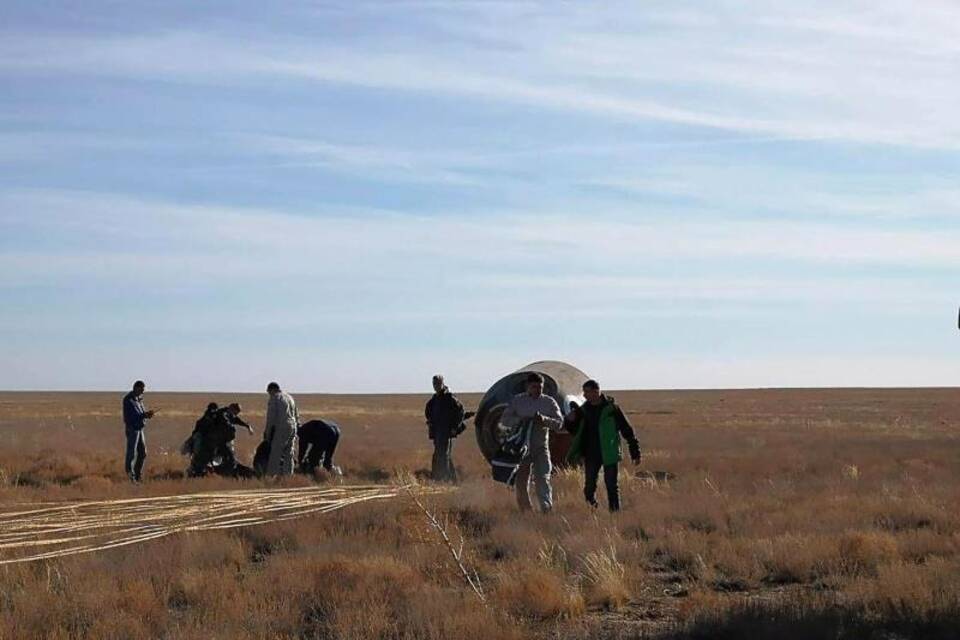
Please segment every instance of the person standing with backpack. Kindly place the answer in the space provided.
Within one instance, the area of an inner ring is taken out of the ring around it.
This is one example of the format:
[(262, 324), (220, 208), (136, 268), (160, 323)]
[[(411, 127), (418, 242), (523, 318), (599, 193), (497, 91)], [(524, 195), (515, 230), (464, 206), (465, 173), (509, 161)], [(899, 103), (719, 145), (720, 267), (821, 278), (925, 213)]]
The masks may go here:
[(425, 405), (425, 416), (428, 427), (428, 436), (435, 446), (432, 461), (432, 478), (437, 481), (457, 482), (456, 472), (452, 458), (453, 439), (460, 433), (465, 416), (464, 407), (445, 385), (443, 375), (436, 374), (432, 380), (434, 394)]
[(621, 437), (627, 441), (630, 456), (635, 466), (641, 461), (640, 446), (633, 429), (620, 407), (616, 405), (613, 398), (602, 394), (599, 384), (594, 380), (587, 380), (582, 387), (586, 402), (577, 409), (574, 425), (574, 435), (567, 461), (576, 465), (581, 459), (584, 464), (585, 476), (584, 497), (589, 504), (596, 507), (597, 502), (595, 497), (599, 473), (603, 470), (608, 500), (608, 508), (612, 513), (620, 510), (620, 497), (618, 483), (619, 463), (622, 459)]

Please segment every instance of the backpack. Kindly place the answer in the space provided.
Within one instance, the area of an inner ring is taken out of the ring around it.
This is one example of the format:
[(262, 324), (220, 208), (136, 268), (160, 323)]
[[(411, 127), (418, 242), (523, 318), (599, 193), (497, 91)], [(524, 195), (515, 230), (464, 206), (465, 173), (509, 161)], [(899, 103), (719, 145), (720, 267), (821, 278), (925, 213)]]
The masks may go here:
[(266, 474), (268, 464), (271, 450), (271, 443), (265, 439), (257, 447), (253, 460), (253, 469), (256, 474), (261, 476)]
[(532, 422), (531, 420), (525, 420), (518, 427), (500, 446), (497, 453), (491, 460), (492, 476), (495, 481), (503, 483), (511, 487), (515, 484), (516, 476), (520, 465), (529, 452), (529, 438)]
[(460, 423), (454, 428), (450, 436), (454, 438), (465, 432), (467, 428), (468, 424), (468, 420), (476, 415), (477, 412), (469, 411), (464, 413), (464, 416)]

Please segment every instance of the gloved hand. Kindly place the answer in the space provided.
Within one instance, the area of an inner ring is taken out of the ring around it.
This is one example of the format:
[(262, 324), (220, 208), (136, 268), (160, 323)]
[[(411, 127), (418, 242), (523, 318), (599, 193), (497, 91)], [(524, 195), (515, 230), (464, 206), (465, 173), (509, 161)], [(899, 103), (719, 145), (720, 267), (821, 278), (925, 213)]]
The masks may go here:
[(641, 452), (638, 440), (634, 440), (628, 443), (629, 451), (631, 459), (634, 465), (639, 465), (641, 461)]

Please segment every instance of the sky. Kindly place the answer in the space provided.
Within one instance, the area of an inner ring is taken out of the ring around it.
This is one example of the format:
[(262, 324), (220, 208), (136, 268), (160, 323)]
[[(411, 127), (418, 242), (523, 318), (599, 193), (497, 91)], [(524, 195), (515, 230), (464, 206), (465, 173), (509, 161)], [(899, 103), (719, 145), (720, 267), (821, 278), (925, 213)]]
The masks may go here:
[(4, 0), (0, 44), (0, 389), (117, 390), (142, 377), (151, 389), (257, 391), (271, 380), (301, 392), (428, 392), (432, 373), (443, 372), (453, 390), (483, 390), (499, 377), (535, 359), (567, 359), (610, 388), (687, 388), (960, 385), (960, 335), (957, 326), (960, 237), (960, 4), (935, 0), (683, 2), (439, 1), (219, 2), (45, 2)]

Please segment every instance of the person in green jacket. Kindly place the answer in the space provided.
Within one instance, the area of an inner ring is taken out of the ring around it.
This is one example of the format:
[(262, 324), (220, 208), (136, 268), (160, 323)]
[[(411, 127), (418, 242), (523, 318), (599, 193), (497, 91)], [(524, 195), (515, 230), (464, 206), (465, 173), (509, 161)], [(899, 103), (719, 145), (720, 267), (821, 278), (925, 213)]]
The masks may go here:
[(613, 398), (602, 394), (599, 384), (594, 380), (588, 380), (582, 387), (586, 402), (574, 412), (573, 431), (574, 435), (568, 459), (571, 464), (584, 463), (585, 475), (584, 495), (587, 502), (596, 508), (597, 502), (595, 497), (599, 473), (603, 469), (610, 512), (620, 511), (620, 500), (618, 482), (619, 463), (622, 459), (621, 436), (627, 441), (630, 456), (634, 465), (640, 464), (641, 455), (640, 446), (633, 429), (620, 407), (616, 405)]

